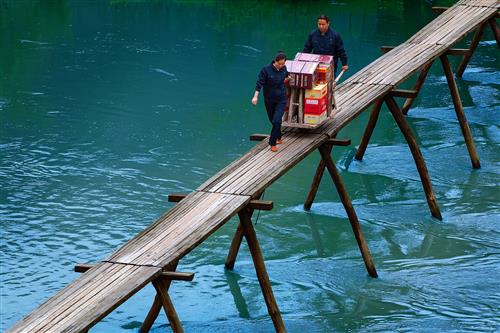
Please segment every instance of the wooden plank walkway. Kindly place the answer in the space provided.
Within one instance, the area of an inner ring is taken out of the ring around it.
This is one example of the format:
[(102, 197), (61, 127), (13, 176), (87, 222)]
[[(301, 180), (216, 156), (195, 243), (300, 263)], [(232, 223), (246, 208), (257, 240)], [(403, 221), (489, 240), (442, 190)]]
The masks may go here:
[[(11, 327), (7, 332), (85, 332), (147, 284), (159, 277), (164, 269), (175, 267), (178, 261), (212, 234), (232, 217), (238, 213), (248, 240), (258, 245), (250, 227), (251, 211), (245, 208), (252, 199), (258, 198), (267, 187), (316, 149), (320, 148), (323, 159), (330, 150), (323, 145), (371, 105), (375, 102), (373, 127), (382, 101), (386, 100), (403, 131), (404, 119), (397, 117), (391, 94), (397, 86), (447, 52), (453, 45), (467, 34), (489, 23), (494, 30), (497, 24), (492, 23), (499, 9), (499, 0), (461, 0), (405, 42), (379, 58), (337, 87), (336, 100), (339, 107), (335, 118), (313, 131), (305, 132), (294, 130), (285, 131), (284, 140), (278, 153), (270, 152), (266, 141), (261, 143), (208, 180), (145, 230), (136, 236), (115, 252), (42, 304), (30, 314)], [(277, 311), (273, 298), (265, 297), (277, 331), (284, 331), (284, 326), (280, 325), (281, 317), (275, 317)], [(335, 172), (332, 162), (328, 160), (317, 168), (322, 171), (327, 164), (329, 171)], [(252, 256), (263, 266), (262, 255), (253, 247)], [(258, 276), (264, 291), (266, 284), (267, 273), (263, 275)], [(418, 152), (409, 142), (412, 152), (418, 157)], [(176, 326), (176, 331), (183, 330)]]

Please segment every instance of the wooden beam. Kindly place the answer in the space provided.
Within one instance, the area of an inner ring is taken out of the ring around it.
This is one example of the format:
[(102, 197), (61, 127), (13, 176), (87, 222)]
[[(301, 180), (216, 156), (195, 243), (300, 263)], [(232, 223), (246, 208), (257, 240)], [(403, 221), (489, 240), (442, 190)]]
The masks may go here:
[(375, 278), (378, 276), (368, 247), (361, 228), (350, 198), (342, 180), (330, 155), (330, 148), (326, 145), (324, 145), (319, 147), (320, 154), (334, 183), (342, 203), (345, 209), (359, 248), (369, 275)]
[(337, 146), (347, 146), (351, 145), (351, 139), (345, 139), (329, 138), (325, 143), (330, 145)]
[(398, 89), (394, 89), (388, 93), (394, 97), (412, 98), (416, 98), (418, 93), (418, 91), (416, 90), (410, 90)]
[[(340, 139), (332, 138), (327, 141), (328, 143), (336, 146), (348, 146), (351, 144), (351, 140), (349, 139)], [(250, 140), (253, 141), (261, 141), (267, 138), (270, 135), (257, 133), (255, 134), (250, 135)]]
[[(469, 54), (470, 52), (470, 50), (469, 49), (457, 48), (451, 48), (446, 51), (445, 52), (446, 55), (459, 56), (465, 56)], [(381, 46), (380, 49), (383, 53), (386, 53), (390, 51), (396, 47), (394, 46)]]
[(390, 51), (396, 47), (394, 46), (381, 46), (380, 49), (384, 54)]
[(273, 209), (273, 201), (259, 200), (251, 200), (246, 207), (246, 208), (254, 210), (262, 210), (269, 211)]
[[(273, 209), (273, 201), (265, 200), (251, 200), (246, 207), (250, 209), (258, 210), (262, 210), (269, 211)], [(169, 194), (168, 197), (168, 201), (171, 202), (179, 202), (187, 196), (187, 194), (176, 193), (174, 194)]]
[(250, 141), (262, 141), (268, 137), (270, 135), (266, 134), (261, 134), (258, 133), (250, 135)]
[(440, 14), (446, 11), (449, 7), (435, 6), (434, 5), (431, 9), (434, 13), (439, 14)]
[(442, 221), (442, 218), (438, 204), (433, 191), (430, 178), (424, 159), (412, 132), (404, 116), (398, 106), (396, 102), (392, 96), (386, 96), (385, 101), (398, 126), (403, 134), (407, 142), (417, 167), (418, 172), (420, 176), (426, 197), (428, 205), (433, 216)]
[[(194, 277), (195, 273), (189, 272), (164, 271), (159, 275), (167, 279), (171, 280), (188, 281), (192, 281)], [(87, 271), (92, 268), (95, 264), (83, 264), (79, 263), (81, 264), (76, 264), (74, 267), (74, 271), (79, 273), (83, 273)]]
[(459, 93), (448, 58), (444, 55), (440, 57), (445, 75), (448, 83), (454, 106), (455, 110), (468, 151), (473, 168), (476, 169), (480, 168), (480, 163), (478, 155), (476, 151), (471, 131), (466, 118), (463, 108)]
[(169, 280), (188, 281), (192, 281), (194, 278), (195, 273), (191, 272), (179, 272), (167, 271), (163, 271), (160, 276)]
[(180, 193), (173, 193), (168, 195), (168, 202), (179, 202), (184, 199), (187, 195), (188, 194)]
[(470, 52), (470, 50), (469, 49), (459, 48), (449, 48), (445, 53), (446, 55), (455, 56), (465, 56), (469, 54)]

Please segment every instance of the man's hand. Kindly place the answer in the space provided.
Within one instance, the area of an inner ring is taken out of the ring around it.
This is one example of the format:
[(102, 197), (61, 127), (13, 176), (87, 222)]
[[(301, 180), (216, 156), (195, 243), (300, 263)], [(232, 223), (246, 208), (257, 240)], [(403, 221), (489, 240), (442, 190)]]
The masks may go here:
[(344, 65), (343, 67), (342, 65), (342, 70), (345, 71), (347, 71), (349, 67), (348, 65)]

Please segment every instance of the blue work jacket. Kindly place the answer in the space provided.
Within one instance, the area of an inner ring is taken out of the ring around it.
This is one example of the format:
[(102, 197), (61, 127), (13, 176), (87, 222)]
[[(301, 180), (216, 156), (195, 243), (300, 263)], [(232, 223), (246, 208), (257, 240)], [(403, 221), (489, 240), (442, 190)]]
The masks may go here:
[(286, 91), (284, 83), (285, 79), (289, 74), (285, 66), (278, 71), (272, 63), (263, 67), (260, 72), (256, 84), (255, 90), (260, 92), (262, 87), (264, 91), (264, 96), (265, 100), (271, 101), (275, 101), (286, 100)]
[(344, 47), (343, 42), (338, 32), (330, 28), (323, 34), (317, 29), (313, 30), (309, 35), (304, 46), (303, 52), (306, 53), (322, 54), (331, 55), (334, 57), (334, 61), (335, 73), (338, 66), (338, 59), (340, 58), (342, 65), (347, 65), (347, 56)]

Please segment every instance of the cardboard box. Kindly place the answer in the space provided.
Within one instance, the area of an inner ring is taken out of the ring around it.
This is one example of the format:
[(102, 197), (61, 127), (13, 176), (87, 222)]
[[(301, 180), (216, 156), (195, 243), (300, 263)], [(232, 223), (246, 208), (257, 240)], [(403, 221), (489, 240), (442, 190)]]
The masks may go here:
[(320, 99), (327, 95), (328, 88), (328, 84), (320, 84), (312, 86), (312, 89), (306, 89), (305, 92), (305, 98), (311, 98)]
[(327, 96), (322, 97), (324, 98), (318, 99), (305, 98), (304, 110), (304, 114), (311, 114), (318, 115), (322, 113), (327, 110)]
[(300, 53), (297, 53), (294, 59), (296, 61), (317, 62), (333, 65), (333, 56), (329, 55), (322, 55), (316, 54), (302, 53), (298, 52)]
[(306, 114), (304, 114), (304, 123), (309, 124), (315, 125), (321, 123), (327, 119), (327, 115), (326, 111), (318, 115)]
[(311, 89), (316, 82), (317, 80), (318, 74), (316, 70), (319, 64), (320, 63), (314, 62), (305, 62), (305, 63), (301, 71), (301, 79), (300, 86), (303, 88), (307, 89)]
[(333, 66), (333, 56), (329, 55), (319, 55), (319, 59), (318, 61), (322, 63), (329, 64)]
[(320, 56), (316, 54), (304, 53), (299, 53), (301, 52), (297, 53), (294, 59), (294, 60), (299, 61), (314, 62), (318, 62), (320, 57)]
[(305, 62), (300, 61), (288, 60), (285, 63), (287, 70), (289, 73), (291, 78), (289, 82), (288, 83), (290, 87), (301, 87), (301, 73), (303, 66), (304, 68)]

